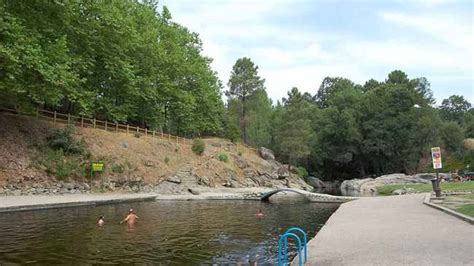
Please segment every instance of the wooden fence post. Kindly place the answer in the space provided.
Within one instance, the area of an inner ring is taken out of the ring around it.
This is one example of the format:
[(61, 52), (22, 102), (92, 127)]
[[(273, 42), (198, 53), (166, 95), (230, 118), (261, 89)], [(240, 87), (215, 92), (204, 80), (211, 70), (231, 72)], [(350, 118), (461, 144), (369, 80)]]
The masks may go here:
[(170, 141), (171, 137), (171, 136), (168, 132), (168, 141)]
[(177, 135), (176, 138), (176, 144), (179, 144), (178, 137)]
[(147, 136), (147, 128), (145, 128), (145, 136)]
[(155, 137), (155, 131), (154, 129), (152, 133), (153, 137)]
[(68, 124), (70, 124), (70, 114), (68, 114)]
[(56, 123), (56, 111), (54, 111), (54, 115), (53, 122)]
[(129, 131), (129, 125), (127, 123), (126, 128), (126, 132), (128, 135)]
[(107, 121), (105, 121), (105, 131), (107, 131)]
[(139, 126), (137, 126), (137, 133), (139, 133)]
[(116, 121), (116, 132), (118, 132), (118, 123)]
[(163, 131), (161, 129), (161, 138), (165, 137), (163, 135)]
[(96, 126), (96, 120), (94, 117), (93, 122), (93, 127), (95, 130)]
[(82, 115), (81, 117), (81, 129), (83, 126), (84, 122), (84, 118)]

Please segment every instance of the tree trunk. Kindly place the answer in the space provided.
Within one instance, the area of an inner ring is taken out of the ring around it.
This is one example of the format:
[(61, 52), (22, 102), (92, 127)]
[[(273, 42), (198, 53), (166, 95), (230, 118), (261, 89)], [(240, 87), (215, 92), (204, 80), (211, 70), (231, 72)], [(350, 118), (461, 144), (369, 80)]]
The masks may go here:
[(242, 99), (242, 124), (243, 136), (243, 140), (245, 144), (248, 144), (247, 130), (246, 119), (246, 109), (245, 105), (246, 99), (244, 96)]

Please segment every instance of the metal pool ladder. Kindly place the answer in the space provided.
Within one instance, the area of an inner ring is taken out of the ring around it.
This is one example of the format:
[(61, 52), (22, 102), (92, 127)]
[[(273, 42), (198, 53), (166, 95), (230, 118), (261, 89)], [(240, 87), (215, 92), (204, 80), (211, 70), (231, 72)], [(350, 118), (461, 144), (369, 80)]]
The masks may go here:
[[(292, 238), (296, 239), (298, 246), (298, 251), (299, 265), (302, 266), (303, 264), (303, 258), (301, 255), (302, 247), (304, 250), (304, 263), (306, 263), (307, 259), (307, 235), (302, 229), (295, 227), (290, 227), (280, 238), (278, 244), (278, 265), (280, 266), (287, 265), (287, 245), (288, 237), (292, 237)], [(303, 234), (304, 245), (302, 245), (301, 238), (296, 234), (291, 232), (295, 232), (295, 231)], [(281, 255), (282, 251), (282, 245), (283, 247), (283, 264), (282, 261)]]

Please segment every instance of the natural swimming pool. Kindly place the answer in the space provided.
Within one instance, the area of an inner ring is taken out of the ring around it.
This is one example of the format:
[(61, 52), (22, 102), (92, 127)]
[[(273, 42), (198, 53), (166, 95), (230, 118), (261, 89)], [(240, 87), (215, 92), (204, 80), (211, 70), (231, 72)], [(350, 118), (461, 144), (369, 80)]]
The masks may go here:
[[(331, 214), (337, 209), (338, 205), (301, 202), (292, 202), (266, 203), (251, 201), (156, 201), (91, 207), (69, 208), (22, 212), (0, 213), (0, 263), (22, 263), (47, 264), (70, 263), (78, 264), (109, 263), (149, 263), (169, 265), (223, 264), (236, 263), (248, 264), (255, 261), (259, 263), (276, 263), (278, 236), (291, 226), (298, 226), (305, 230), (309, 237), (313, 237), (318, 226), (325, 223)], [(135, 226), (119, 225), (120, 220), (124, 218), (129, 208), (134, 208), (140, 220)], [(95, 222), (100, 215), (105, 215), (105, 225), (99, 228)], [(266, 216), (262, 219), (256, 218), (256, 211), (261, 208)]]

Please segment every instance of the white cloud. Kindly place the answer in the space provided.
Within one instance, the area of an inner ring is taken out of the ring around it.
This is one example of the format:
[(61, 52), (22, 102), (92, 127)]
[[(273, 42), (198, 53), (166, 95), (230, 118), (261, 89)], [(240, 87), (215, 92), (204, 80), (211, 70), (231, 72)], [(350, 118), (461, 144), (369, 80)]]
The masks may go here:
[[(239, 57), (248, 56), (260, 67), (260, 75), (265, 78), (268, 93), (274, 101), (283, 97), (291, 87), (296, 86), (302, 90), (314, 94), (325, 76), (343, 76), (361, 84), (372, 77), (382, 81), (391, 70), (402, 69), (412, 77), (425, 76), (432, 79), (432, 88), (436, 93), (448, 79), (454, 83), (459, 79), (473, 81), (473, 32), (472, 17), (450, 14), (436, 7), (446, 3), (441, 0), (427, 8), (428, 3), (416, 2), (424, 8), (411, 8), (409, 13), (398, 11), (382, 12), (378, 10), (373, 10), (376, 20), (370, 23), (378, 23), (384, 34), (372, 36), (355, 31), (348, 34), (332, 27), (331, 22), (323, 21), (331, 27), (327, 31), (318, 30), (305, 24), (305, 19), (298, 23), (281, 23), (278, 18), (285, 18), (290, 21), (299, 21), (301, 15), (297, 5), (301, 2), (279, 1), (209, 1), (163, 1), (171, 10), (174, 20), (199, 33), (203, 41), (204, 54), (214, 59), (212, 66), (218, 73), (223, 85), (227, 83), (232, 66)], [(474, 102), (472, 91), (467, 97)], [(315, 5), (319, 3), (305, 2)]]

